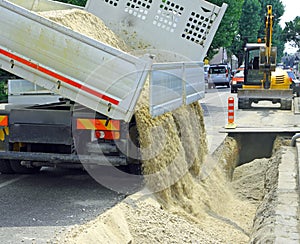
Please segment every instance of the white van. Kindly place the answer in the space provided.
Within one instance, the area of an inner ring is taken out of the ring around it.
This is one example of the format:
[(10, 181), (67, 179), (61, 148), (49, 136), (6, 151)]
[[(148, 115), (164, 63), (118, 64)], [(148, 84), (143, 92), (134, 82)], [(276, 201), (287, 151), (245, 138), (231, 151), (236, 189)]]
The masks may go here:
[(221, 65), (212, 65), (209, 67), (208, 74), (208, 87), (209, 89), (212, 88), (216, 86), (227, 86), (229, 89), (230, 85), (230, 79), (228, 66), (223, 64)]

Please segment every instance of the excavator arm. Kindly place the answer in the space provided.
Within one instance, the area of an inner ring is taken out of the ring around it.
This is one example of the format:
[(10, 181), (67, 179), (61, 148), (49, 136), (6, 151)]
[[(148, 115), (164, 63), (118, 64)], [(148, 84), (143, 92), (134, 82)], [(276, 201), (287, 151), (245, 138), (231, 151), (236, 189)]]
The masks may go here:
[(265, 50), (264, 55), (265, 53), (265, 59), (264, 64), (265, 62), (264, 75), (264, 87), (265, 89), (269, 89), (270, 88), (271, 72), (272, 71), (271, 68), (272, 60), (271, 62), (272, 50), (272, 40), (273, 24), (273, 20), (274, 16), (272, 14), (272, 5), (268, 5), (267, 8), (267, 13), (265, 23), (266, 27), (265, 28)]

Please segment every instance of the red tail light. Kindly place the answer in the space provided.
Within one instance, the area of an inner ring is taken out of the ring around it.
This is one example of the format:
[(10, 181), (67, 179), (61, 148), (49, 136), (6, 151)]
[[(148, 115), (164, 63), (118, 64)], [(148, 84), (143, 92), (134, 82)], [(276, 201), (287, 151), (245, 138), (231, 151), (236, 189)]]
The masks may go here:
[(0, 115), (0, 126), (5, 126), (3, 127), (8, 126), (8, 116), (6, 115)]
[(95, 131), (95, 137), (98, 139), (115, 140), (121, 139), (120, 138), (120, 132), (118, 131)]

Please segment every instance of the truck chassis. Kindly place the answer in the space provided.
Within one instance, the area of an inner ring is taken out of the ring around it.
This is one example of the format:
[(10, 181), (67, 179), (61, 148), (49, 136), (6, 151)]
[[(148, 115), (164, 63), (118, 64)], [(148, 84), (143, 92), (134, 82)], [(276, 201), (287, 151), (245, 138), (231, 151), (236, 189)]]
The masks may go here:
[(101, 114), (68, 100), (65, 100), (57, 103), (24, 107), (20, 106), (14, 106), (10, 108), (7, 114), (1, 114), (2, 119), (6, 121), (6, 124), (2, 124), (2, 135), (0, 158), (1, 161), (0, 168), (1, 173), (33, 173), (38, 171), (42, 166), (61, 167), (73, 167), (83, 168), (87, 165), (101, 166), (128, 166), (128, 168), (133, 169), (135, 173), (139, 173), (140, 165), (138, 144), (138, 135), (134, 118), (128, 123), (109, 119)]

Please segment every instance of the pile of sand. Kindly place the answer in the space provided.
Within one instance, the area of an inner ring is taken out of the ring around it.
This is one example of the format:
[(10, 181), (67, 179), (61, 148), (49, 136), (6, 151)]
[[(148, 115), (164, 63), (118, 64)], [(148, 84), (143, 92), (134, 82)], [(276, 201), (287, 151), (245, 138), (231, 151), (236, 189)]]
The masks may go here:
[(120, 38), (105, 25), (102, 20), (91, 14), (85, 11), (78, 9), (71, 9), (67, 10), (60, 10), (39, 12), (40, 15), (51, 20), (56, 22), (77, 32), (99, 41), (119, 49), (128, 52), (131, 48), (127, 45), (126, 45), (124, 41)]
[(255, 204), (256, 204), (263, 200), (265, 193), (264, 189), (265, 185), (264, 179), (265, 179), (266, 172), (269, 166), (269, 159), (265, 158), (257, 159), (249, 163), (240, 166), (236, 168), (234, 173), (232, 182), (232, 186), (242, 199), (253, 202)]
[[(68, 234), (64, 241), (68, 243), (151, 243), (157, 242), (172, 243), (198, 242), (203, 243), (247, 243), (256, 207), (252, 204), (238, 199), (232, 190), (228, 181), (228, 174), (222, 158), (222, 163), (217, 159), (205, 160), (207, 152), (206, 137), (202, 109), (198, 103), (192, 104), (155, 118), (151, 118), (149, 111), (147, 90), (144, 89), (136, 113), (137, 126), (140, 136), (141, 151), (143, 158), (143, 170), (147, 188), (155, 197), (156, 201), (148, 195), (135, 198), (130, 197), (125, 201), (85, 225), (73, 228)], [(41, 14), (86, 35), (126, 51), (130, 49), (117, 35), (104, 26), (103, 22), (96, 17), (81, 10), (68, 10), (66, 11), (53, 11)], [(236, 145), (232, 141), (229, 145), (228, 152), (236, 152)], [(204, 175), (202, 169), (206, 170)]]

